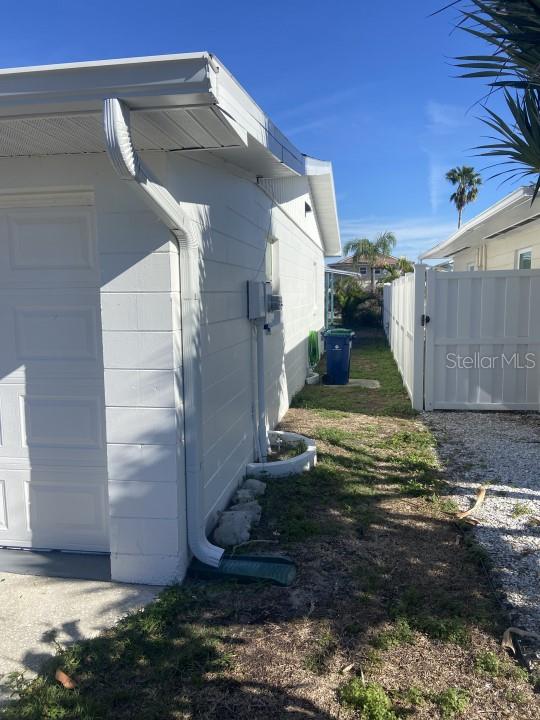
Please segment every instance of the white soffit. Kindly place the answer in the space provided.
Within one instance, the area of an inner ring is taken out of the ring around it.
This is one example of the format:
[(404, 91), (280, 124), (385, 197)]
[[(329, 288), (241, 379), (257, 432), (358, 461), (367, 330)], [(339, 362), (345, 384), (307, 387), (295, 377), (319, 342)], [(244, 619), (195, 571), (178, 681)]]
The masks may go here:
[[(137, 150), (176, 150), (233, 147), (242, 145), (245, 139), (213, 105), (189, 108), (169, 108), (158, 111), (152, 110), (133, 111), (131, 116), (133, 136)], [(0, 118), (0, 157), (105, 152), (105, 143), (101, 113), (80, 113), (75, 115), (34, 116), (4, 119)]]

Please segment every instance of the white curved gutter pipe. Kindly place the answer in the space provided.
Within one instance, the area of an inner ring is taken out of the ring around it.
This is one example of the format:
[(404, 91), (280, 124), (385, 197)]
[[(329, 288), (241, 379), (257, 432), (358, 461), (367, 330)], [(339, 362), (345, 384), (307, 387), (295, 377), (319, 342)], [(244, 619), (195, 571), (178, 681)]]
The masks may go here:
[(184, 444), (186, 480), (188, 541), (191, 552), (201, 562), (215, 567), (219, 566), (224, 550), (208, 542), (204, 525), (201, 473), (200, 420), (201, 398), (200, 354), (198, 330), (200, 287), (199, 254), (198, 244), (186, 230), (188, 222), (178, 203), (168, 190), (146, 169), (135, 151), (131, 137), (129, 108), (116, 97), (104, 100), (104, 124), (107, 152), (113, 166), (120, 178), (133, 182), (133, 187), (141, 191), (146, 202), (177, 239), (179, 247), (181, 294), (184, 416)]

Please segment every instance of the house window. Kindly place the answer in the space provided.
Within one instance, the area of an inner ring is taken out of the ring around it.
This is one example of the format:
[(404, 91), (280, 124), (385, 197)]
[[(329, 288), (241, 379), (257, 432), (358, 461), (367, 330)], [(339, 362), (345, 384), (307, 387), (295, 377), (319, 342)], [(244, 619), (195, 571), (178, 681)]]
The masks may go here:
[(367, 269), (364, 265), (364, 267), (360, 267), (360, 274), (363, 275), (367, 275)]
[(532, 259), (532, 250), (529, 248), (525, 249), (519, 250), (517, 252), (516, 265), (516, 269), (523, 270), (527, 270), (531, 269)]
[(277, 292), (279, 288), (279, 248), (277, 240), (274, 238), (270, 238), (267, 242), (266, 246), (265, 263), (265, 273), (267, 282), (271, 283), (272, 291)]
[(475, 263), (468, 263), (467, 266), (467, 271), (469, 271), (471, 272), (476, 270), (476, 267)]
[(380, 268), (376, 268), (374, 271), (375, 275), (380, 275), (381, 271)]

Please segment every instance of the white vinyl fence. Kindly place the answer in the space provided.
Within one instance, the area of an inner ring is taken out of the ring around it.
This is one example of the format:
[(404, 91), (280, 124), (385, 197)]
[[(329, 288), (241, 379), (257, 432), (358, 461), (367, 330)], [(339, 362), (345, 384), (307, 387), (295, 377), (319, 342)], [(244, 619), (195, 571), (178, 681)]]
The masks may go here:
[(403, 381), (415, 409), (423, 409), (423, 329), (421, 325), (421, 317), (424, 312), (424, 288), (422, 283), (418, 281), (420, 277), (425, 277), (425, 266), (419, 264), (415, 269), (415, 273), (406, 274), (390, 284), (383, 285), (383, 324), (392, 352), (402, 376)]
[(409, 274), (384, 287), (384, 325), (393, 354), (415, 409), (520, 410), (540, 410), (540, 270), (453, 272), (439, 272), (417, 264), (414, 274)]

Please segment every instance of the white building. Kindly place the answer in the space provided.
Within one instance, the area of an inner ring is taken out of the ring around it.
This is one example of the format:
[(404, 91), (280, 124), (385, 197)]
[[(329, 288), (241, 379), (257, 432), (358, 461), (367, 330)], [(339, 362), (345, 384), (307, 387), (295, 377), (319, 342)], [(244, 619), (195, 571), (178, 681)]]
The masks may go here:
[(257, 452), (257, 371), (254, 324), (247, 319), (247, 281), (268, 281), (283, 300), (283, 310), (272, 316), (276, 326), (264, 338), (266, 413), (270, 428), (280, 419), (307, 376), (307, 335), (324, 324), (324, 256), (341, 254), (331, 164), (306, 158), (281, 133), (214, 56), (202, 53), (4, 70), (0, 78), (0, 546), (109, 553), (113, 580), (161, 584), (183, 578), (192, 553), (208, 563), (218, 564), (221, 551), (206, 538)]
[(516, 190), (469, 221), (446, 240), (425, 252), (421, 257), (422, 260), (443, 258), (452, 259), (454, 271), (540, 269), (540, 200), (536, 199), (532, 203), (533, 185)]

